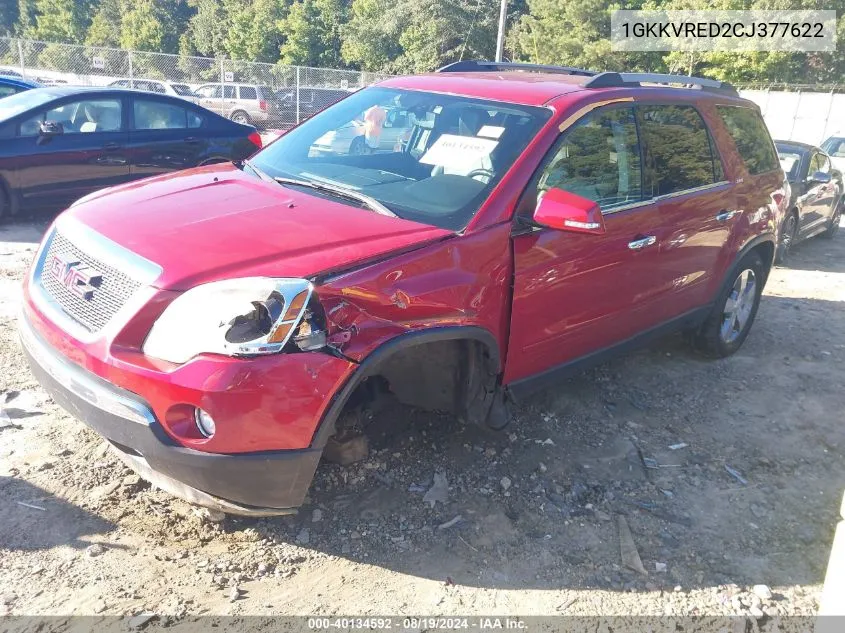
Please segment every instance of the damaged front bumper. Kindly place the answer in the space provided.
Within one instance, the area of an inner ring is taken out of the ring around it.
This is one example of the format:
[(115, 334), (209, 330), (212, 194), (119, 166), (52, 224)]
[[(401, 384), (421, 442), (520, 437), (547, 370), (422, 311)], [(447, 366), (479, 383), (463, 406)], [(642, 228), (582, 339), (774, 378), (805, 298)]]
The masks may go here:
[(292, 513), (304, 501), (322, 452), (322, 447), (232, 454), (209, 453), (180, 446), (166, 433), (149, 404), (137, 395), (116, 386), (70, 362), (43, 341), (23, 316), (19, 325), (21, 340), (33, 374), (57, 403), (108, 440), (119, 457), (142, 477), (161, 488), (194, 504), (233, 514), (265, 516)]

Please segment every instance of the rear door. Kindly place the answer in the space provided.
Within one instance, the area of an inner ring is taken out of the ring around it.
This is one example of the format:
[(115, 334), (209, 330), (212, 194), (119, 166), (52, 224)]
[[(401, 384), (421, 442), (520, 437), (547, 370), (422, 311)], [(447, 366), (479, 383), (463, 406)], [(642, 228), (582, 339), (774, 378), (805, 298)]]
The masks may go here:
[(196, 166), (207, 153), (209, 141), (205, 132), (202, 128), (203, 119), (195, 109), (169, 100), (134, 96), (132, 100), (131, 120), (129, 138), (129, 145), (131, 160), (131, 175), (133, 179), (174, 171)]
[[(98, 189), (122, 183), (129, 179), (128, 135), (126, 116), (126, 97), (111, 97), (93, 96), (89, 98), (66, 99), (51, 106), (24, 120), (18, 125), (16, 138), (6, 141), (15, 145), (14, 153), (21, 156), (17, 170), (17, 180), (23, 206), (30, 209), (63, 209), (78, 198)], [(61, 133), (48, 137), (40, 134), (40, 124), (44, 121), (51, 121), (60, 125)]]
[(721, 159), (701, 113), (693, 105), (677, 103), (642, 103), (636, 107), (644, 157), (644, 179), (647, 196), (657, 200), (662, 224), (670, 229), (659, 245), (660, 265), (654, 274), (658, 293), (665, 299), (654, 307), (661, 320), (667, 320), (702, 306), (710, 301), (715, 278), (720, 276), (719, 263), (730, 239), (732, 228), (739, 219), (732, 186), (726, 179)]
[(520, 203), (519, 215), (531, 216), (540, 193), (554, 187), (599, 202), (607, 229), (603, 236), (523, 226), (513, 234), (514, 288), (505, 383), (513, 383), (617, 344), (657, 324), (655, 304), (661, 300), (659, 247), (667, 232), (658, 204), (643, 194), (641, 156), (633, 106), (627, 104), (605, 106), (588, 113), (561, 134)]

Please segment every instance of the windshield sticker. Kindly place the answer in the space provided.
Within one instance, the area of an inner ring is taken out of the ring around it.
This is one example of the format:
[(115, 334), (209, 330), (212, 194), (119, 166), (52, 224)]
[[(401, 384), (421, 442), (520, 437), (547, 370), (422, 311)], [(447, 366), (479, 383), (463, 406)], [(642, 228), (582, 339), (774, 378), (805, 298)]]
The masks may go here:
[(483, 138), (471, 137), (449, 134), (442, 134), (427, 152), (420, 158), (419, 163), (441, 166), (448, 169), (460, 171), (473, 168), (489, 157), (490, 153), (497, 147), (499, 141)]
[(499, 139), (504, 131), (505, 129), (504, 127), (486, 125), (482, 126), (477, 135), (476, 136), (494, 139)]

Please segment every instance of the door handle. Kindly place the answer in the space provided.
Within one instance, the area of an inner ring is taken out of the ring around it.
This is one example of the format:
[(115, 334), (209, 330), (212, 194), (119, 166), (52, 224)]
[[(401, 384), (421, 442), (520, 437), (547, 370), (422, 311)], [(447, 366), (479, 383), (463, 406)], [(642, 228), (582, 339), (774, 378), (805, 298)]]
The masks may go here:
[(183, 139), (184, 143), (194, 144), (199, 142), (199, 139), (196, 137), (190, 136)]
[(647, 247), (654, 245), (657, 241), (655, 236), (648, 236), (636, 239), (628, 243), (628, 248), (632, 250), (640, 250)]
[(733, 217), (739, 212), (735, 210), (723, 210), (716, 215), (715, 219), (720, 222), (725, 222), (729, 220)]
[(110, 142), (103, 145), (103, 149), (108, 150), (113, 150), (120, 149), (121, 147), (120, 143), (114, 142)]

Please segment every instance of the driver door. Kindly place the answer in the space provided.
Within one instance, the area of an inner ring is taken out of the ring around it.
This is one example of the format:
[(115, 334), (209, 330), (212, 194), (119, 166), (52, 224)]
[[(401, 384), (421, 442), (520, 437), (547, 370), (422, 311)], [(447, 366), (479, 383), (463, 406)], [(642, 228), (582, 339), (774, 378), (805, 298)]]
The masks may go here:
[[(17, 169), (17, 180), (23, 206), (29, 209), (62, 210), (79, 198), (98, 189), (126, 182), (130, 177), (130, 165), (128, 157), (128, 133), (125, 117), (125, 99), (121, 97), (93, 97), (89, 99), (76, 99), (55, 105), (23, 121), (18, 125), (16, 137), (8, 142), (16, 145), (14, 153), (21, 157)], [(40, 133), (40, 124), (43, 120), (61, 124), (60, 133), (48, 137)]]
[(604, 220), (605, 234), (595, 235), (536, 227), (518, 221), (513, 238), (514, 266), (514, 288), (505, 383), (512, 383), (563, 366), (575, 360), (617, 344), (657, 324), (660, 312), (654, 309), (664, 290), (658, 274), (660, 241), (666, 232), (657, 203), (644, 199), (641, 191), (642, 173), (638, 135), (632, 106), (609, 105), (590, 112), (561, 135), (520, 203), (519, 216), (531, 218), (538, 196), (551, 188), (562, 189), (599, 203)]

